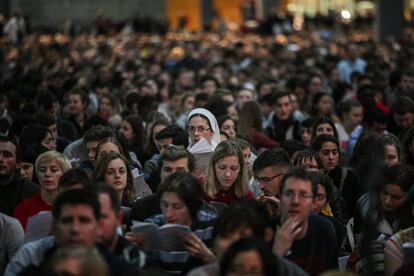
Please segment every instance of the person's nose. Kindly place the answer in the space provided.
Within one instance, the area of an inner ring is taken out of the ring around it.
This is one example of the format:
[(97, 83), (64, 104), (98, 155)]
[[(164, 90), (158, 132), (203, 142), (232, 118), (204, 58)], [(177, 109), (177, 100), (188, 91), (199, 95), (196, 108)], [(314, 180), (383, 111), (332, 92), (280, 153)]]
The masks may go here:
[(167, 219), (170, 218), (174, 217), (174, 212), (173, 208), (169, 207), (168, 206), (165, 210), (165, 216)]
[(264, 190), (265, 186), (265, 185), (261, 180), (258, 185), (259, 187), (259, 189)]

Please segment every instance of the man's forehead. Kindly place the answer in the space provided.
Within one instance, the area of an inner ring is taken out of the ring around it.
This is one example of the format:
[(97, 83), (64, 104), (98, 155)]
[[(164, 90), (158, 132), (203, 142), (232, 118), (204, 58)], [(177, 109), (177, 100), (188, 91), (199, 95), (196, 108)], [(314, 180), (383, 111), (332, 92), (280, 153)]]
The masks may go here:
[(8, 141), (6, 142), (0, 142), (0, 152), (9, 152), (16, 153), (16, 147), (12, 142)]
[(284, 189), (286, 190), (289, 189), (293, 190), (294, 189), (307, 190), (311, 191), (312, 189), (312, 184), (310, 180), (307, 180), (295, 177), (290, 177), (285, 181), (285, 185)]
[(171, 166), (182, 165), (184, 162), (187, 167), (188, 165), (188, 158), (186, 157), (183, 158), (175, 160), (165, 160), (164, 159), (163, 164), (164, 168), (166, 166)]
[(63, 204), (61, 208), (61, 216), (66, 215), (79, 215), (79, 214), (83, 216), (94, 216), (94, 211), (92, 206), (85, 204)]

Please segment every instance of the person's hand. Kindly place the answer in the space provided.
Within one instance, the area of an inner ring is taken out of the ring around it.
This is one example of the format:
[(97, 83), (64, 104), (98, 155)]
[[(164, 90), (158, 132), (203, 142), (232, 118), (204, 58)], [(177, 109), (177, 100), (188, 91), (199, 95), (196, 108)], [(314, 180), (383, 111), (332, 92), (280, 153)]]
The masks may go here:
[(283, 224), (282, 226), (278, 228), (276, 232), (272, 252), (281, 258), (288, 252), (292, 245), (294, 241), (303, 229), (300, 225), (300, 220), (296, 217), (289, 217)]
[(125, 239), (126, 239), (132, 243), (137, 246), (142, 246), (144, 243), (144, 238), (140, 235), (136, 233), (130, 232), (128, 232), (124, 234)]
[(214, 255), (211, 251), (195, 234), (191, 233), (192, 234), (181, 234), (181, 235), (186, 241), (186, 248), (190, 255), (200, 259), (205, 263), (213, 262), (212, 261), (216, 259)]
[(271, 204), (276, 206), (279, 210), (280, 202), (280, 200), (275, 196), (266, 196), (265, 194), (264, 198), (266, 201), (267, 202)]

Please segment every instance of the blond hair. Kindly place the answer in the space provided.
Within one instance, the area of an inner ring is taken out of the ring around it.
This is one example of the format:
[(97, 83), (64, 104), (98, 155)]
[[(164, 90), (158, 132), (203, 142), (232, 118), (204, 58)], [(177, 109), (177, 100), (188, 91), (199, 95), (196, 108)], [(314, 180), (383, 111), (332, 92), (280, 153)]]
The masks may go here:
[(204, 191), (210, 198), (214, 198), (217, 194), (220, 189), (220, 184), (217, 178), (215, 170), (215, 164), (224, 158), (234, 156), (238, 158), (240, 168), (238, 176), (234, 183), (233, 182), (232, 188), (236, 196), (240, 198), (244, 196), (249, 192), (248, 179), (248, 170), (244, 162), (244, 160), (241, 147), (238, 143), (232, 140), (228, 140), (218, 144), (210, 159), (207, 172), (206, 180), (204, 184)]
[(39, 172), (39, 167), (42, 163), (47, 162), (56, 161), (60, 167), (63, 173), (67, 172), (68, 170), (72, 168), (71, 164), (69, 160), (66, 156), (61, 153), (57, 151), (46, 151), (38, 156), (35, 162), (35, 170), (37, 175)]

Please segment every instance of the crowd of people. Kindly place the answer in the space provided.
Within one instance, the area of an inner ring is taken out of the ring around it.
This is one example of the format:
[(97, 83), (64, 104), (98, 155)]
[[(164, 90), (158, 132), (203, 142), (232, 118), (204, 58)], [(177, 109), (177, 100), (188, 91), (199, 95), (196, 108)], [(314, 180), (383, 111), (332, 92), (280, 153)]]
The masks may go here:
[[(348, 29), (346, 33), (315, 30), (270, 36), (259, 36), (254, 34), (169, 32), (164, 35), (120, 33), (67, 36), (59, 33), (52, 35), (30, 34), (16, 42), (4, 37), (0, 47), (0, 272), (7, 276), (16, 275), (317, 275), (325, 272), (343, 270), (360, 275), (409, 275), (414, 270), (408, 244), (414, 240), (414, 68), (414, 30), (408, 27), (401, 38), (378, 43), (369, 31)], [(171, 236), (158, 248), (141, 231), (148, 224)], [(178, 225), (188, 232), (173, 232), (171, 224)], [(169, 250), (177, 241), (185, 245), (179, 250)], [(49, 216), (38, 225), (33, 228), (35, 220)], [(46, 228), (46, 234), (39, 235), (41, 228)]]

